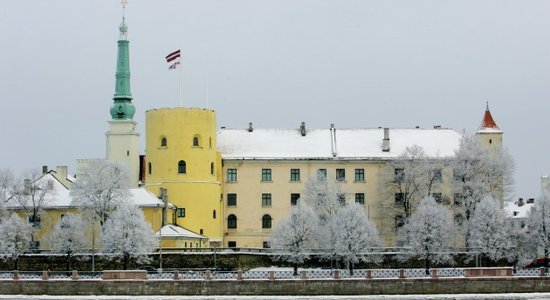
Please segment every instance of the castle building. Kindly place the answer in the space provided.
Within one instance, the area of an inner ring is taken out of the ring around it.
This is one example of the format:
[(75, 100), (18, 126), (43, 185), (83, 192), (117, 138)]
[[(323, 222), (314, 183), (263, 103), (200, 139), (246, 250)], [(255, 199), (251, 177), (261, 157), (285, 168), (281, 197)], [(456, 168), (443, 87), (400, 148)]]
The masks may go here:
[[(373, 129), (340, 129), (332, 125), (327, 129), (307, 129), (305, 123), (295, 129), (257, 129), (250, 123), (248, 128), (240, 129), (223, 128), (216, 133), (216, 119), (214, 111), (195, 108), (164, 108), (146, 111), (146, 149), (147, 153), (146, 186), (149, 191), (160, 195), (166, 191), (170, 202), (178, 208), (175, 224), (207, 236), (211, 246), (236, 247), (270, 247), (270, 234), (277, 224), (305, 193), (305, 184), (314, 176), (321, 173), (340, 182), (346, 203), (360, 203), (369, 217), (381, 232), (391, 232), (383, 235), (386, 246), (393, 246), (397, 243), (395, 231), (397, 214), (392, 208), (388, 209), (396, 199), (390, 199), (380, 192), (382, 172), (385, 165), (399, 157), (407, 147), (418, 146), (423, 148), (428, 158), (435, 160), (453, 157), (463, 136), (456, 131), (438, 126), (431, 129), (414, 128), (410, 129), (377, 128)], [(477, 133), (486, 146), (500, 145), (503, 133), (495, 123), (487, 106), (482, 123)], [(445, 199), (453, 199), (454, 195), (450, 183), (453, 175), (450, 167), (441, 171), (441, 183), (435, 189), (433, 195)], [(455, 201), (447, 201), (452, 207)]]

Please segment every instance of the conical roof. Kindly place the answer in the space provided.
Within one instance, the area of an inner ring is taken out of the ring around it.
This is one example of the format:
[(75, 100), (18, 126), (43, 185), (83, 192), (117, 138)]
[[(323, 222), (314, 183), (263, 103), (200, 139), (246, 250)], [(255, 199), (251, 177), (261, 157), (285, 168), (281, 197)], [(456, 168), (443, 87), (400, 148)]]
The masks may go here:
[(478, 132), (502, 132), (494, 120), (489, 109), (488, 103), (487, 102), (487, 107), (481, 124), (478, 130)]

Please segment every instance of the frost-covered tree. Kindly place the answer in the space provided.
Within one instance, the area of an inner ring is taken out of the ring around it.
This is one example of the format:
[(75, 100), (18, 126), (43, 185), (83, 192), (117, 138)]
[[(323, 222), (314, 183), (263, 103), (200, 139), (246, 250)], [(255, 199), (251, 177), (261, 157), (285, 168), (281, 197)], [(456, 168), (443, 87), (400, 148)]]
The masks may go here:
[(99, 222), (102, 227), (108, 218), (110, 213), (130, 197), (129, 186), (129, 173), (126, 167), (122, 164), (118, 162), (105, 160), (91, 160), (80, 170), (76, 181), (70, 191), (72, 199), (72, 204), (76, 206), (85, 213), (91, 213)]
[(495, 147), (490, 149), (482, 145), (478, 136), (472, 136), (470, 137), (463, 137), (459, 148), (455, 153), (455, 158), (452, 163), (453, 171), (453, 185), (455, 194), (462, 198), (459, 200), (465, 208), (466, 220), (470, 219), (475, 209), (476, 204), (480, 202), (485, 196), (490, 196), (496, 199), (507, 199), (513, 190), (513, 172), (515, 167), (514, 160), (506, 149), (502, 147)]
[(67, 263), (67, 270), (71, 271), (71, 259), (73, 254), (86, 248), (87, 242), (84, 225), (79, 215), (68, 214), (63, 216), (61, 220), (55, 225), (51, 236), (50, 237), (50, 246), (53, 253), (58, 253), (66, 255)]
[(13, 214), (0, 225), (0, 256), (3, 260), (12, 259), (14, 263), (14, 269), (18, 270), (18, 263), (20, 255), (30, 250), (31, 237), (32, 229), (30, 224), (16, 214)]
[(338, 255), (348, 266), (351, 274), (353, 275), (353, 265), (361, 261), (366, 261), (368, 262), (377, 261), (377, 257), (366, 255), (373, 247), (379, 247), (382, 243), (379, 237), (378, 232), (374, 225), (369, 221), (361, 205), (355, 203), (347, 205), (338, 211), (335, 217), (331, 219), (331, 224), (336, 234), (335, 251)]
[(103, 226), (101, 236), (103, 247), (103, 252), (108, 253), (112, 253), (114, 258), (122, 259), (124, 269), (127, 269), (130, 259), (134, 258), (139, 263), (149, 261), (148, 254), (158, 247), (158, 241), (154, 234), (150, 224), (146, 222), (142, 211), (135, 205), (125, 203), (120, 205), (109, 217)]
[(272, 247), (276, 252), (275, 259), (287, 261), (294, 264), (294, 275), (298, 275), (298, 265), (309, 259), (311, 250), (317, 247), (318, 218), (311, 208), (304, 201), (299, 201), (296, 206), (291, 207), (289, 215), (279, 222), (271, 237)]
[(510, 229), (505, 220), (505, 213), (496, 200), (489, 196), (487, 196), (478, 203), (471, 219), (468, 225), (469, 226), (468, 245), (484, 257), (488, 264), (492, 261), (496, 261), (508, 257), (513, 248)]
[(303, 199), (313, 211), (316, 215), (319, 223), (317, 235), (326, 243), (322, 243), (322, 258), (331, 261), (338, 258), (335, 247), (336, 234), (334, 228), (330, 223), (337, 213), (345, 204), (345, 199), (346, 193), (342, 186), (342, 182), (335, 177), (328, 177), (325, 170), (318, 170), (317, 174), (309, 178), (304, 187), (305, 193)]
[(38, 170), (30, 170), (23, 175), (23, 179), (16, 183), (12, 197), (11, 203), (20, 207), (24, 210), (33, 229), (30, 234), (31, 241), (34, 241), (34, 231), (40, 226), (41, 220), (41, 213), (43, 209), (51, 200), (55, 196), (56, 192), (54, 188), (54, 180), (47, 176)]
[(424, 260), (426, 273), (429, 274), (429, 269), (432, 263), (444, 263), (453, 261), (452, 256), (448, 253), (453, 244), (452, 226), (453, 222), (450, 214), (447, 208), (442, 205), (437, 203), (432, 197), (427, 197), (422, 200), (420, 204), (408, 220), (400, 232), (401, 235), (406, 235), (406, 239), (410, 248), (410, 254), (414, 257)]
[(384, 166), (382, 170), (380, 191), (383, 197), (392, 200), (387, 202), (389, 206), (401, 208), (405, 218), (410, 217), (411, 213), (423, 198), (431, 195), (434, 189), (441, 183), (443, 170), (448, 164), (447, 160), (439, 157), (433, 158), (429, 158), (422, 147), (417, 145), (409, 147), (394, 160), (387, 162)]
[(530, 213), (527, 222), (527, 226), (529, 234), (527, 238), (529, 247), (530, 251), (531, 258), (539, 256), (539, 253), (542, 253), (543, 257), (547, 259), (550, 258), (550, 195), (547, 191), (543, 191), (542, 195), (537, 200), (535, 210)]

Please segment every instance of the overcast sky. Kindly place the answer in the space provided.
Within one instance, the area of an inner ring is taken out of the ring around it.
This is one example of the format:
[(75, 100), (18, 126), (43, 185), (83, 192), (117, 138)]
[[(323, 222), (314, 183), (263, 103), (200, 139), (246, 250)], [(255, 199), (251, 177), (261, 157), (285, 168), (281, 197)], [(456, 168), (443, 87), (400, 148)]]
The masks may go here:
[[(550, 134), (550, 1), (463, 1), (410, 1), (324, 0), (231, 1), (225, 0), (167, 1), (129, 0), (126, 10), (130, 44), (131, 82), (137, 121), (144, 141), (144, 116), (147, 109), (178, 106), (178, 71), (169, 71), (164, 58), (169, 52), (182, 48), (184, 106), (205, 107), (208, 94), (209, 106), (217, 111), (218, 126), (245, 128), (252, 121), (257, 128), (296, 128), (304, 120), (310, 128), (328, 128), (332, 122), (339, 128), (407, 127), (440, 125), (473, 134), (478, 129), (488, 100), (494, 119), (504, 132), (504, 142), (516, 160), (516, 188), (518, 196), (528, 197), (540, 194), (540, 176), (550, 173)], [(0, 155), (0, 167), (8, 167), (17, 172), (44, 165), (69, 165), (74, 174), (75, 159), (105, 157), (105, 134), (114, 90), (118, 28), (123, 14), (119, 0), (51, 0), (2, 0), (0, 4), (0, 94), (2, 114), (0, 121), (3, 139)]]

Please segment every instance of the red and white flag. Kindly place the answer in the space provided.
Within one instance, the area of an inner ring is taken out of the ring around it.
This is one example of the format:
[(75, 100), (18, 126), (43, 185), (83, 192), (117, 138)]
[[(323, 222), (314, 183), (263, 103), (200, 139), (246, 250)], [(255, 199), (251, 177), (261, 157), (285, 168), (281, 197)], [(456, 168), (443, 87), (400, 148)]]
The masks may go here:
[(179, 49), (171, 53), (166, 56), (166, 61), (169, 63), (178, 58), (181, 56), (181, 52)]

